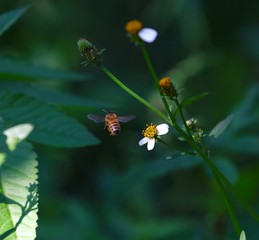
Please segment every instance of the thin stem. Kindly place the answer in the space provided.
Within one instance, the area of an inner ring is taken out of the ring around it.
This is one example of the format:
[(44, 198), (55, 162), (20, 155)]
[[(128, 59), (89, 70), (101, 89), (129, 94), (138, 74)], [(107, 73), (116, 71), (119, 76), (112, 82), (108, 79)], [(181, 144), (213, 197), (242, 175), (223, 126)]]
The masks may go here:
[(212, 165), (211, 165), (214, 169), (214, 170), (219, 176), (224, 183), (235, 196), (239, 199), (241, 203), (246, 209), (250, 214), (252, 216), (258, 221), (259, 221), (259, 216), (245, 200), (239, 195), (237, 191), (232, 185), (226, 177), (219, 171), (215, 165), (211, 162)]
[(156, 87), (159, 88), (158, 79), (158, 77), (151, 61), (145, 46), (144, 43), (145, 42), (140, 42), (140, 47), (143, 55), (148, 66), (148, 67), (153, 79), (155, 82)]
[(176, 123), (175, 128), (181, 136), (183, 136), (185, 139), (189, 144), (202, 158), (206, 163), (212, 172), (218, 186), (222, 195), (227, 208), (232, 221), (236, 232), (238, 237), (241, 231), (241, 227), (239, 223), (234, 210), (231, 204), (225, 188), (223, 184), (222, 183), (221, 175), (219, 171), (216, 167), (210, 160), (203, 152), (186, 134)]
[(164, 105), (167, 112), (172, 122), (173, 125), (174, 123), (175, 122), (176, 122), (174, 117), (171, 111), (167, 101), (166, 99), (163, 95), (161, 90), (159, 86), (159, 80), (153, 65), (146, 49), (144, 42), (140, 42), (140, 47), (143, 55), (147, 64), (149, 70), (156, 86), (159, 92)]
[(174, 101), (176, 104), (179, 111), (180, 115), (182, 119), (182, 121), (186, 130), (186, 131), (191, 139), (193, 140), (193, 138), (189, 128), (186, 123), (186, 120), (183, 113), (182, 108), (177, 98), (175, 98)]
[[(219, 176), (215, 170), (216, 169), (210, 167), (210, 168), (212, 171), (217, 183), (227, 208), (230, 215), (230, 217), (233, 223), (237, 236), (239, 236), (242, 230), (242, 229), (238, 221), (238, 219), (235, 213), (233, 206), (232, 206), (225, 188)], [(209, 158), (208, 161), (210, 162)], [(204, 160), (204, 157), (203, 158)]]
[[(238, 221), (232, 206), (229, 199), (225, 188), (221, 181), (221, 175), (220, 175), (218, 170), (215, 169), (217, 169), (211, 162), (203, 152), (196, 144), (181, 128), (176, 122), (172, 122), (173, 127), (177, 130), (180, 135), (185, 138), (185, 139), (189, 144), (205, 161), (211, 170), (222, 195), (227, 208), (231, 218), (236, 231), (238, 235), (240, 234), (241, 230), (241, 228)], [(156, 108), (134, 92), (125, 85), (106, 68), (105, 66), (101, 65), (100, 68), (103, 72), (109, 76), (112, 80), (129, 94), (139, 101), (166, 121), (166, 122), (171, 123), (172, 119), (170, 120), (167, 116), (157, 109)], [(168, 107), (169, 112), (171, 112), (169, 109)]]
[(171, 123), (170, 119), (164, 114), (148, 102), (144, 99), (138, 95), (133, 91), (125, 85), (115, 76), (103, 65), (101, 65), (100, 68), (103, 72), (109, 76), (112, 80), (129, 94), (132, 96), (147, 107), (154, 112), (159, 116), (166, 121), (166, 122)]
[[(205, 161), (211, 170), (214, 176), (217, 175), (219, 180), (221, 180), (238, 199), (252, 217), (254, 217), (258, 222), (259, 220), (259, 216), (247, 202), (239, 195), (237, 191), (232, 185), (229, 181), (217, 168), (211, 161), (206, 154), (201, 151), (201, 150), (196, 144), (189, 140), (188, 136), (185, 133), (176, 123), (174, 127), (178, 132), (179, 134), (185, 138), (185, 139), (192, 147)], [(240, 229), (240, 227), (235, 227), (237, 228), (235, 229)], [(231, 214), (232, 217), (236, 215)], [(238, 224), (236, 224), (236, 226), (240, 225)], [(234, 222), (238, 222), (231, 220)], [(221, 183), (220, 186), (221, 184), (223, 188), (223, 186)]]

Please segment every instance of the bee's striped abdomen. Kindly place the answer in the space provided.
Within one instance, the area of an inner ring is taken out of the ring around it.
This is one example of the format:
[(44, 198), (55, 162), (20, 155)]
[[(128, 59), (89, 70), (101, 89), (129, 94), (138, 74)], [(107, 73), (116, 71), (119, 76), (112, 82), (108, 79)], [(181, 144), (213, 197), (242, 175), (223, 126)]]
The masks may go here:
[(118, 121), (113, 121), (115, 122), (110, 122), (108, 126), (108, 130), (110, 133), (110, 135), (114, 135), (114, 136), (119, 134), (121, 130), (120, 125)]
[(108, 113), (105, 118), (105, 120), (106, 126), (108, 130), (110, 133), (110, 135), (115, 136), (119, 134), (121, 130), (121, 128), (116, 114), (112, 113)]

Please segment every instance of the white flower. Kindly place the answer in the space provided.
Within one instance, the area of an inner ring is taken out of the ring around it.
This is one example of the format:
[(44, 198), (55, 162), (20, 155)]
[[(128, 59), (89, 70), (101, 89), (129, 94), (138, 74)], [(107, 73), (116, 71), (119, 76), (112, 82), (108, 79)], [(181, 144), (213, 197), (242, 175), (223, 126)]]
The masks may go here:
[(151, 42), (155, 41), (156, 37), (157, 37), (158, 33), (155, 29), (149, 28), (142, 28), (138, 33), (139, 38), (145, 42), (149, 43), (153, 43)]
[(151, 125), (147, 125), (145, 129), (143, 131), (144, 138), (142, 138), (139, 142), (139, 146), (141, 146), (145, 144), (147, 144), (147, 148), (148, 150), (152, 150), (154, 148), (157, 136), (164, 135), (169, 132), (169, 125), (167, 124), (162, 124), (155, 126), (157, 125), (149, 124)]

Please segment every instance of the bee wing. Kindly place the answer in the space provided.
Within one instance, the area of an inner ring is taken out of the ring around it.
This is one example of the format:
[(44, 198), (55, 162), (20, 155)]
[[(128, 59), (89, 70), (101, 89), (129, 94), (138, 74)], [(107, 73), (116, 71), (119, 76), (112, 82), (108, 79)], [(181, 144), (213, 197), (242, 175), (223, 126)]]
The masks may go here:
[(104, 122), (105, 121), (105, 117), (103, 116), (91, 114), (89, 114), (88, 113), (87, 118), (95, 122), (96, 123)]
[(118, 116), (118, 121), (122, 122), (126, 122), (130, 121), (136, 117), (132, 115), (128, 115), (130, 116)]

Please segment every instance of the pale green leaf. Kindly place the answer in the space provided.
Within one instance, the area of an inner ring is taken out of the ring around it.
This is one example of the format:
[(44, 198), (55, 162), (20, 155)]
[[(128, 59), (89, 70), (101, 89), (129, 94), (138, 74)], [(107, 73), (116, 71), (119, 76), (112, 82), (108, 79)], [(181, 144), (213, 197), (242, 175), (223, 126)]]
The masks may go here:
[(246, 236), (244, 231), (243, 229), (240, 235), (240, 239), (238, 240), (246, 240)]
[(29, 140), (44, 144), (60, 147), (80, 147), (89, 145), (93, 145), (99, 143), (99, 142), (83, 125), (79, 123), (74, 119), (57, 110), (54, 106), (50, 105), (32, 98), (21, 95), (13, 95), (9, 94), (1, 95), (0, 93), (0, 109), (1, 115), (5, 122), (14, 125), (22, 123), (29, 123), (33, 125), (35, 130), (31, 133), (28, 138)]
[(5, 144), (4, 134), (0, 134), (0, 143), (1, 153), (5, 155), (5, 159), (0, 168), (0, 239), (11, 240), (32, 240), (36, 238), (37, 217), (38, 205), (37, 180), (37, 172), (38, 174), (36, 155), (32, 150), (32, 145), (27, 142), (23, 141), (20, 142), (13, 151), (9, 151)]
[(230, 124), (233, 118), (233, 115), (229, 115), (229, 116), (220, 122), (213, 128), (209, 134), (210, 137), (212, 137), (216, 138), (223, 133)]
[(12, 138), (16, 139), (23, 140), (30, 134), (33, 129), (33, 125), (32, 125), (28, 123), (23, 123), (25, 124), (20, 124), (7, 129), (3, 131), (3, 134), (7, 136), (7, 140), (8, 138), (12, 139)]
[(0, 15), (0, 36), (2, 35), (4, 31), (5, 31), (13, 24), (17, 21), (17, 19), (23, 15), (31, 5), (28, 5), (21, 7), (17, 9), (4, 13)]
[(23, 61), (0, 57), (0, 78), (11, 79), (15, 79), (19, 80), (24, 79), (33, 79), (31, 80), (40, 79), (60, 80), (65, 81), (81, 81), (88, 80), (92, 77), (91, 76), (90, 74), (83, 74), (56, 69), (52, 69), (28, 63)]
[(6, 142), (9, 148), (9, 150), (14, 150), (19, 142), (23, 140), (32, 132), (33, 128), (34, 128), (32, 124), (28, 123), (22, 123), (24, 124), (19, 124), (10, 128), (4, 130), (3, 133), (7, 138)]

